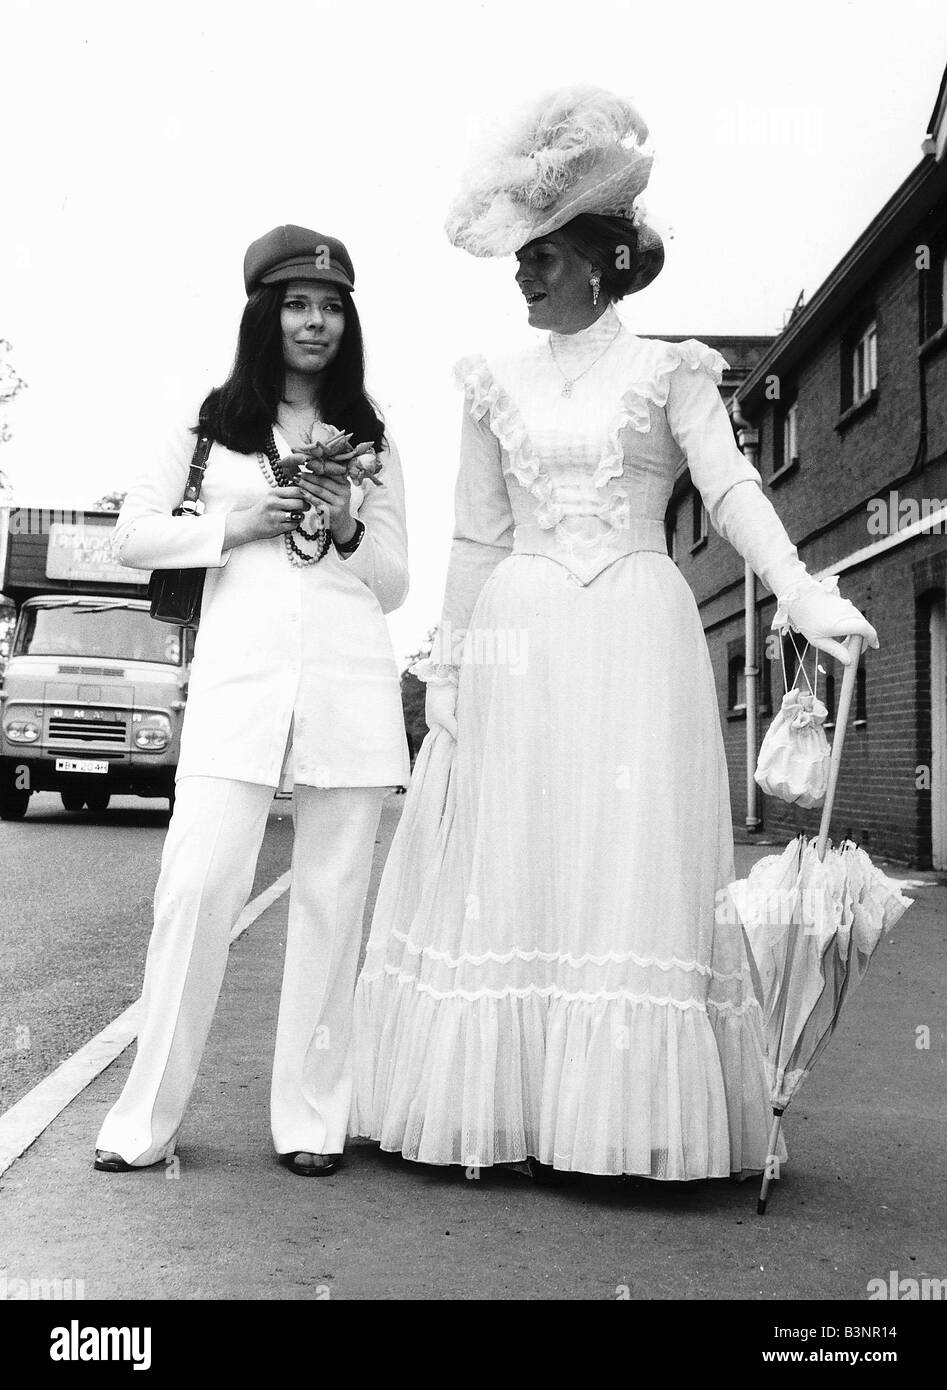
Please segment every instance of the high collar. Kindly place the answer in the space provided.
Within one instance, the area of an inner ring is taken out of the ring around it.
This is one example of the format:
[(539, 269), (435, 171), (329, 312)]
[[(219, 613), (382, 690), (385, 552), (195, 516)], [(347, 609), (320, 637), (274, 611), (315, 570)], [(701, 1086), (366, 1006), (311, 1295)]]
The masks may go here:
[(579, 371), (604, 353), (621, 330), (622, 322), (612, 302), (597, 320), (587, 327), (571, 334), (549, 333), (549, 341), (557, 362), (564, 370)]

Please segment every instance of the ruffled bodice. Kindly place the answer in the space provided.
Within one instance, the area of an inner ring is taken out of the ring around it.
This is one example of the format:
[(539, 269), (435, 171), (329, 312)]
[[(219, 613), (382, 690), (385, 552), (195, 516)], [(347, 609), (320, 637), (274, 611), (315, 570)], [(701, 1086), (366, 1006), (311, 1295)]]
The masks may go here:
[(719, 353), (694, 339), (675, 344), (638, 338), (626, 331), (612, 305), (592, 326), (573, 335), (551, 334), (529, 350), (490, 363), (484, 356), (464, 359), (456, 368), (474, 418), (486, 421), (502, 447), (503, 467), (515, 529), (514, 548), (538, 549), (565, 564), (580, 583), (587, 583), (618, 556), (632, 549), (666, 550), (663, 521), (682, 453), (665, 416), (672, 374), (679, 369), (705, 373), (717, 384), (727, 363)]
[[(761, 488), (760, 474), (738, 448), (718, 388), (726, 362), (718, 352), (695, 339), (674, 343), (638, 338), (627, 331), (611, 305), (595, 324), (573, 335), (548, 335), (526, 350), (503, 358), (466, 357), (456, 369), (466, 397), (455, 499), (455, 525), (441, 616), (431, 654), (410, 669), (423, 680), (458, 680), (463, 644), (482, 590), (495, 569), (510, 558), (543, 556), (561, 565), (574, 585), (591, 585), (606, 568), (639, 550), (667, 557), (665, 517), (676, 474), (684, 458), (714, 528), (737, 543), (765, 577), (766, 556), (751, 554), (753, 534), (766, 535), (766, 547), (801, 564)], [(755, 483), (738, 506), (723, 505), (737, 483)]]

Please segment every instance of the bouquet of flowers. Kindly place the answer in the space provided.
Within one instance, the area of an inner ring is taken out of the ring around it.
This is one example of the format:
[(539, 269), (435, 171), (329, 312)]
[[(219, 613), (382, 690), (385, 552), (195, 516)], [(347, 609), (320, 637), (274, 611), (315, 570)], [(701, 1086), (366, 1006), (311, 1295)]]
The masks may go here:
[[(376, 486), (385, 486), (378, 476), (383, 466), (370, 442), (352, 445), (352, 435), (329, 425), (317, 422), (310, 437), (313, 442), (295, 448), (294, 452), (306, 456), (308, 464), (300, 467), (300, 472), (325, 476), (337, 476), (323, 466), (327, 462), (344, 464), (346, 474), (353, 483), (362, 486), (366, 478)], [(315, 438), (317, 430), (322, 437)]]

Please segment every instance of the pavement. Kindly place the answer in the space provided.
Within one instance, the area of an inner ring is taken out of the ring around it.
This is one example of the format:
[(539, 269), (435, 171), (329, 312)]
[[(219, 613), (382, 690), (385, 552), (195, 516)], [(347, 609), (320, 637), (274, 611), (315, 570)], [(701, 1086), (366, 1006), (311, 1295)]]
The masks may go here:
[[(756, 1216), (757, 1180), (672, 1184), (577, 1177), (561, 1188), (540, 1187), (508, 1169), (468, 1178), (463, 1170), (411, 1164), (366, 1142), (350, 1141), (345, 1169), (330, 1180), (300, 1179), (275, 1163), (268, 1127), (268, 1093), (286, 922), (286, 894), (264, 911), (235, 942), (209, 1046), (172, 1164), (114, 1176), (92, 1170), (92, 1149), (101, 1118), (121, 1089), (134, 1052), (130, 1047), (84, 1089), (0, 1178), (0, 1279), (55, 1280), (85, 1299), (360, 1300), (865, 1299), (870, 1278), (947, 1278), (947, 1203), (944, 1198), (947, 954), (947, 889), (936, 875), (885, 865), (916, 900), (879, 952), (838, 1033), (786, 1119), (790, 1158), (764, 1217)], [(366, 913), (367, 929), (381, 868), (404, 798), (391, 795), (385, 805)], [(736, 845), (738, 875), (775, 846), (761, 843)]]

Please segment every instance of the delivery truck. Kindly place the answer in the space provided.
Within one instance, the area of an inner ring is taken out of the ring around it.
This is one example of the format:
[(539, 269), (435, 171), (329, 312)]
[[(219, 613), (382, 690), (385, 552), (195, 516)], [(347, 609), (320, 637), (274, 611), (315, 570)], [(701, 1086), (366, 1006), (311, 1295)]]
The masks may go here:
[(152, 620), (146, 595), (149, 572), (121, 566), (112, 545), (117, 512), (0, 507), (0, 589), (14, 624), (0, 680), (0, 820), (25, 817), (33, 791), (57, 792), (67, 812), (103, 813), (116, 793), (166, 799), (171, 810), (193, 643), (192, 631)]

